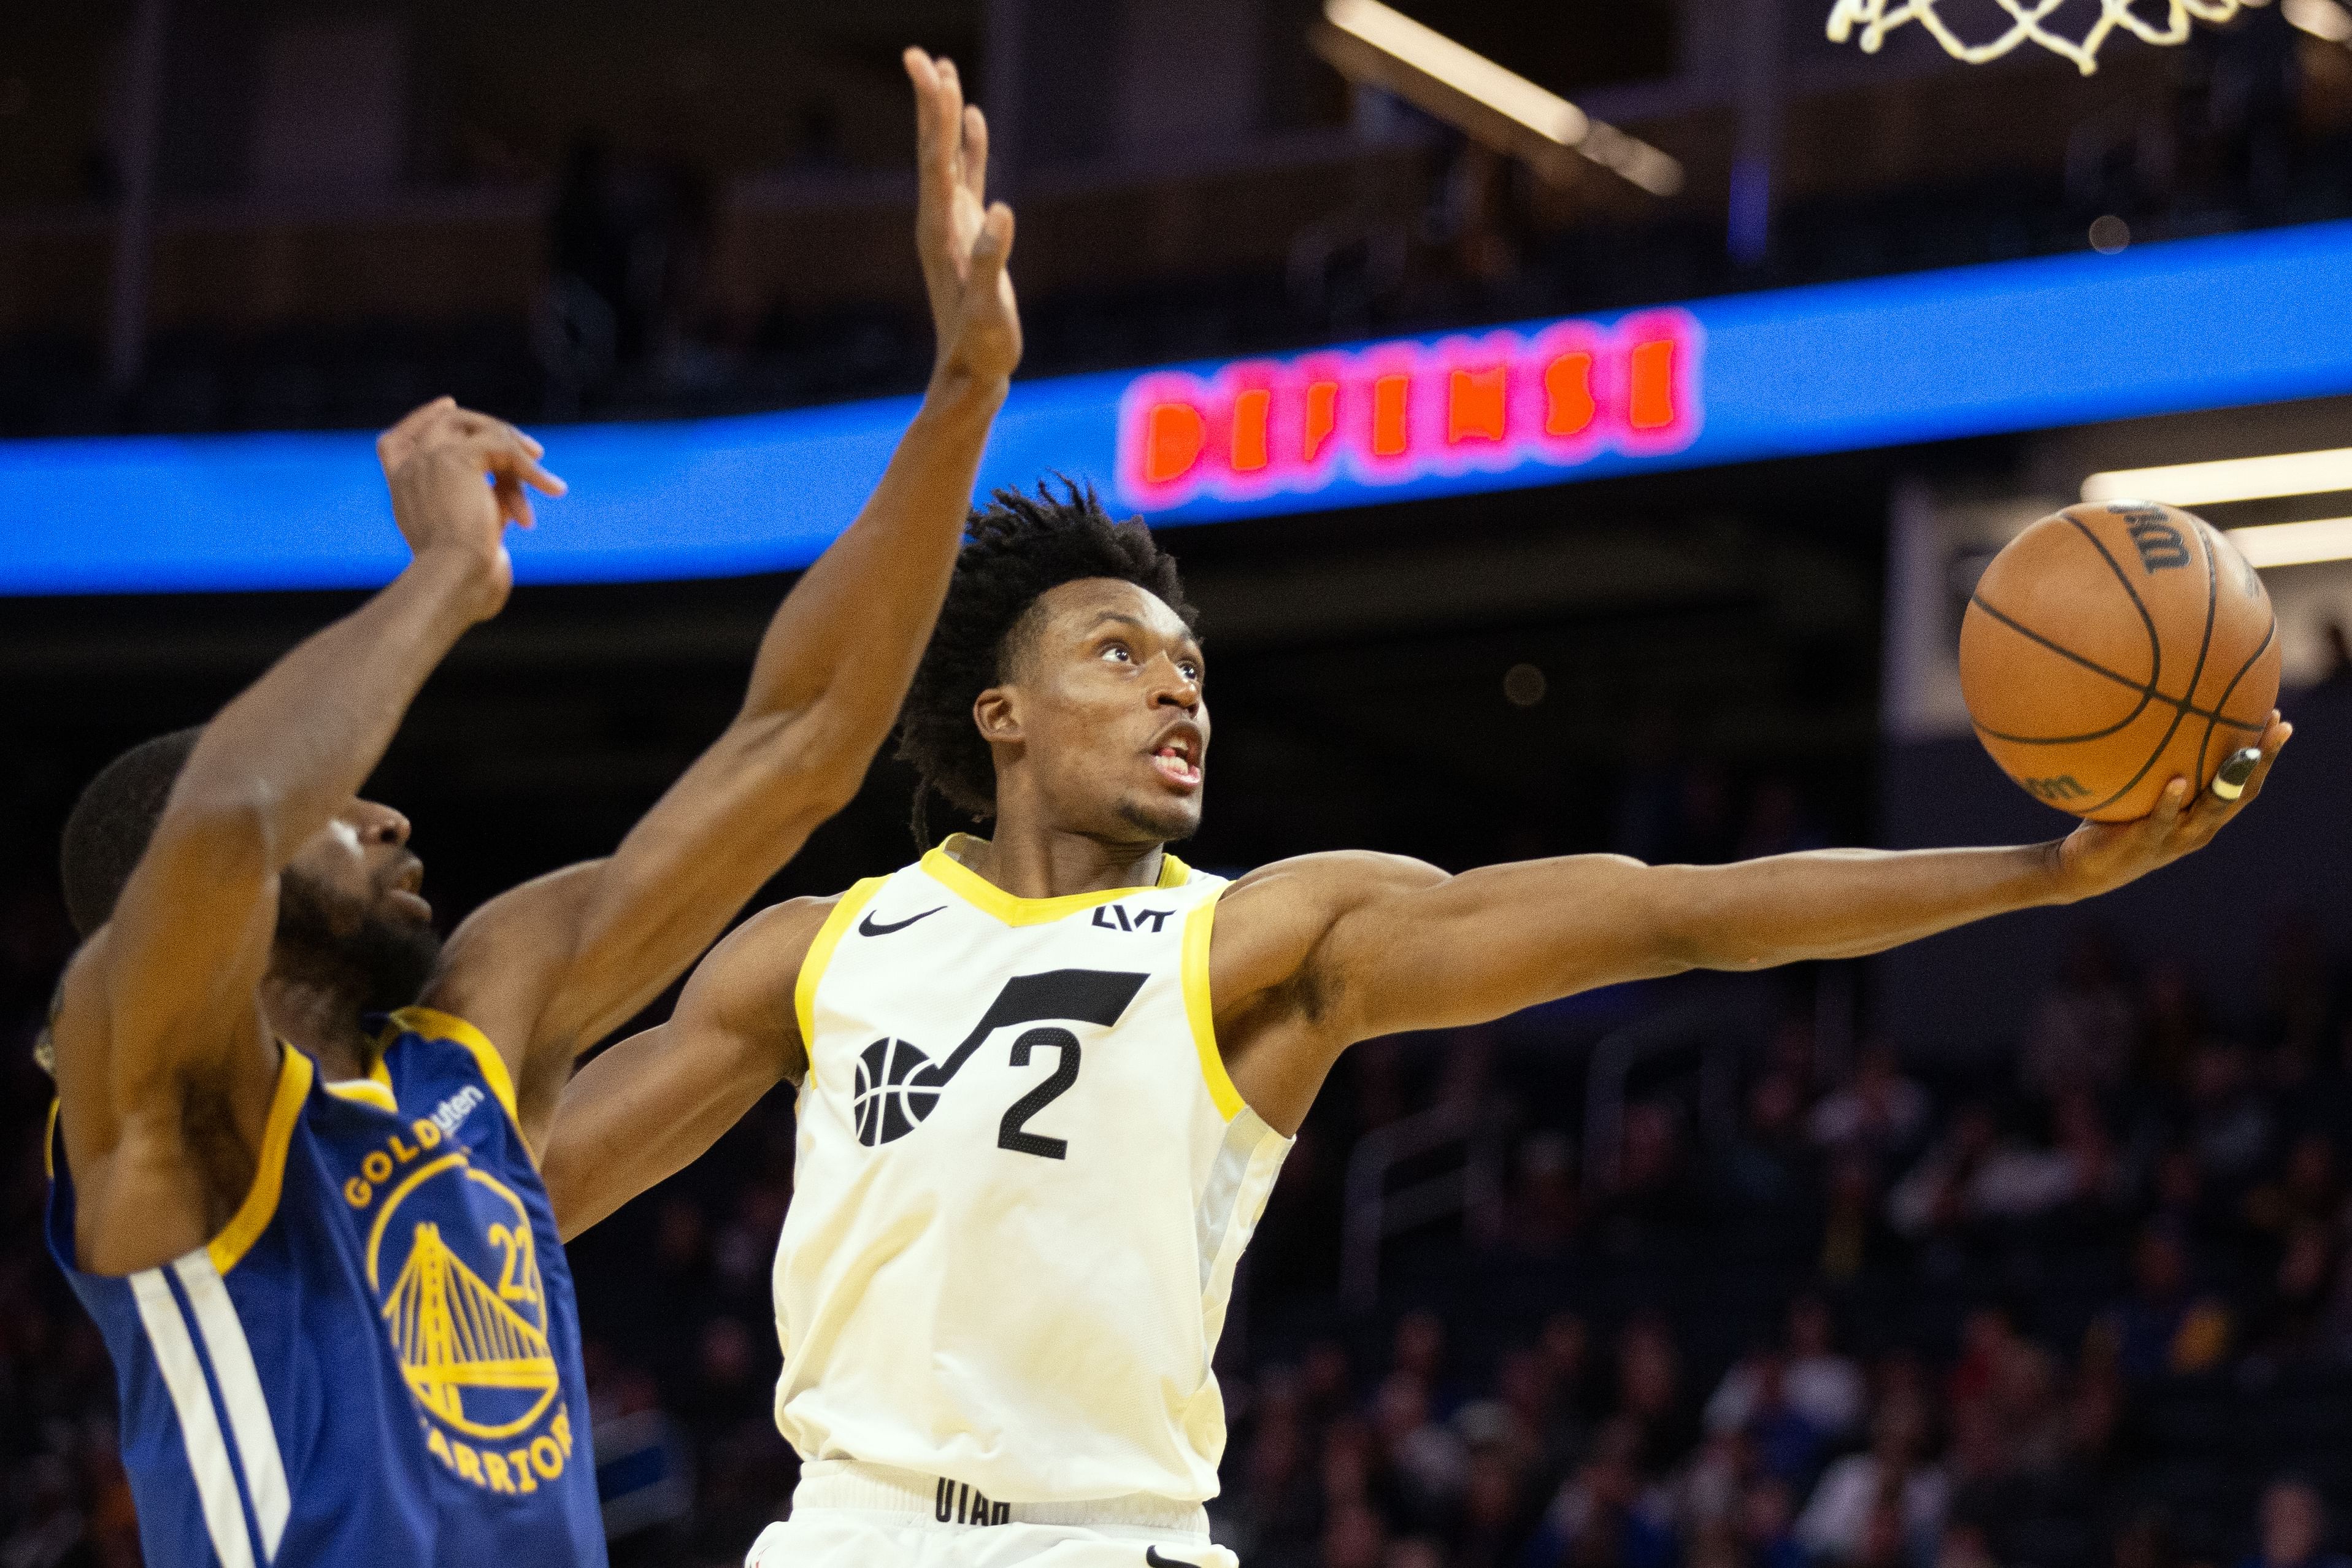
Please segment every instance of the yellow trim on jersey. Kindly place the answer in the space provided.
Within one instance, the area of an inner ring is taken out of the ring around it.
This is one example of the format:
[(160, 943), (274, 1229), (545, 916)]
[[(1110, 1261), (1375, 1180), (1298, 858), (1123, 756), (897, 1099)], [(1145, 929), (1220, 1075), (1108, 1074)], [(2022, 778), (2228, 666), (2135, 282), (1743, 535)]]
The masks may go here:
[(794, 1008), (806, 1065), (803, 1089), (814, 1084), (817, 1076), (814, 1012), (817, 984), (835, 951), (851, 922), (888, 879), (872, 878), (859, 880), (843, 894), (810, 944), (794, 985)]
[(309, 1093), (315, 1069), (310, 1058), (299, 1050), (281, 1045), (281, 1060), (277, 1086), (265, 1126), (253, 1184), (231, 1221), (208, 1245), (206, 1250), (215, 1270), (227, 1275), (269, 1226), (278, 1204), (288, 1152), (296, 1121)]
[[(1024, 899), (1000, 889), (961, 863), (950, 850), (960, 839), (970, 841), (969, 836), (958, 834), (924, 855), (919, 864), (925, 872), (983, 912), (1013, 927), (1048, 923), (1076, 912), (1151, 889), (1133, 887), (1040, 899)], [(1173, 854), (1163, 850), (1160, 875), (1153, 888), (1171, 889), (1183, 886), (1190, 878), (1190, 868)]]
[(1181, 950), (1181, 971), (1185, 1009), (1206, 1086), (1220, 1114), (1230, 1123), (1245, 1104), (1226, 1071), (1215, 1037), (1210, 982), (1210, 961), (1213, 919), (1218, 899), (1211, 898), (1195, 906), (1186, 917)]
[(54, 1183), (56, 1173), (54, 1155), (56, 1140), (58, 1136), (61, 1100), (54, 1094), (47, 1116), (43, 1145), (45, 1177)]
[(363, 1079), (322, 1081), (320, 1086), (330, 1093), (345, 1100), (368, 1104), (396, 1114), (399, 1109), (388, 1068), (383, 1059), (383, 1049), (398, 1033), (397, 1026), (389, 1026), (379, 1037)]
[[(467, 1047), (476, 1059), (478, 1069), (520, 1135), (521, 1131), (514, 1089), (508, 1066), (496, 1047), (476, 1027), (461, 1018), (428, 1007), (414, 1006), (393, 1013), (390, 1020), (398, 1031), (414, 1033), (425, 1037), (451, 1041)], [(387, 1074), (383, 1080), (389, 1089), (389, 1075), (379, 1056), (375, 1069)]]

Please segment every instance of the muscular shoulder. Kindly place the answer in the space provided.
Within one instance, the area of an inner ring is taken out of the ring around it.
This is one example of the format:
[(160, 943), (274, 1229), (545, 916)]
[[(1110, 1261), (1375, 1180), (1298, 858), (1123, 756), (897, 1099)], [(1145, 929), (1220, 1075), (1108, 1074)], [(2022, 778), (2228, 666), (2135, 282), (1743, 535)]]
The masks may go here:
[(758, 1017), (789, 1020), (800, 972), (821, 930), (845, 894), (793, 898), (768, 907), (752, 915), (717, 945), (693, 973), (680, 1005), (731, 1018)]
[(1313, 955), (1340, 921), (1377, 905), (1383, 897), (1433, 886), (1448, 879), (1442, 869), (1412, 858), (1371, 851), (1346, 850), (1309, 854), (1271, 863), (1239, 878), (1222, 900), (1215, 928), (1213, 958), (1216, 994), (1238, 998), (1308, 980)]

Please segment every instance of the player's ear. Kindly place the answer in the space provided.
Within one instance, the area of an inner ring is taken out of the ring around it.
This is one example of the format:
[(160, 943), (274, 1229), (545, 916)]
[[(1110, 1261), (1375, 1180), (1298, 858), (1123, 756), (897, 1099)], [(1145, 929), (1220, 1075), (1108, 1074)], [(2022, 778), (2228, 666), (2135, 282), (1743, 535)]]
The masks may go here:
[(1011, 688), (999, 686), (984, 689), (974, 701), (973, 717), (983, 738), (992, 743), (1017, 742), (1022, 737), (1017, 695)]

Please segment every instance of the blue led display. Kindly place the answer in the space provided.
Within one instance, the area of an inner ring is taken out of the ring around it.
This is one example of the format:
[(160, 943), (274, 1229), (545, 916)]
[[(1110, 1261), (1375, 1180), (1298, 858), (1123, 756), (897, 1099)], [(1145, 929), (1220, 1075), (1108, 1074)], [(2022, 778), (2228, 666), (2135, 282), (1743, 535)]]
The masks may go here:
[[(2352, 224), (2332, 224), (1719, 299), (1679, 307), (1696, 330), (1679, 444), (1601, 446), (1566, 458), (1532, 450), (1478, 462), (1385, 470), (1376, 462), (1335, 464), (1309, 483), (1253, 494), (1203, 489), (1151, 516), (1160, 524), (1237, 518), (1899, 444), (2352, 392)], [(0, 443), (0, 595), (357, 586), (383, 582), (404, 560), (365, 433), (37, 440)], [(569, 426), (541, 431), (572, 496), (539, 504), (540, 529), (513, 540), (518, 578), (524, 583), (675, 579), (804, 566), (856, 512), (911, 412), (910, 398), (773, 414), (657, 424)], [(1131, 502), (1140, 488), (1122, 481), (1121, 399), (1150, 372), (1040, 380), (1015, 385), (982, 468), (982, 487), (1025, 484), (1052, 470), (1090, 479)], [(1347, 350), (1350, 364), (1441, 348), (1435, 339)], [(1529, 322), (1510, 329), (1528, 343), (1556, 342), (1584, 324)], [(1235, 366), (1171, 367), (1206, 384)]]

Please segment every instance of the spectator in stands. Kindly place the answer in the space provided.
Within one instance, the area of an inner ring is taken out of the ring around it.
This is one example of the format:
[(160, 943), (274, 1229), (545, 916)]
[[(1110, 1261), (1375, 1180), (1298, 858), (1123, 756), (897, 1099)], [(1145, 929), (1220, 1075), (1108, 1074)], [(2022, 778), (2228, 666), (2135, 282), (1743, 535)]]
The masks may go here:
[(1550, 1130), (1531, 1133), (1518, 1144), (1515, 1184), (1502, 1231), (1502, 1240), (1514, 1250), (1533, 1258), (1551, 1258), (1562, 1254), (1573, 1242), (1582, 1215), (1572, 1145), (1565, 1134)]
[(2352, 1568), (2352, 1559), (2325, 1549), (2326, 1518), (2324, 1505), (2315, 1489), (2304, 1478), (2288, 1476), (2273, 1479), (2263, 1492), (2260, 1506), (2258, 1550), (2244, 1560), (2242, 1568)]
[(1672, 1331), (1663, 1317), (1646, 1313), (1626, 1323), (1619, 1337), (1618, 1418), (1629, 1424), (1639, 1438), (1633, 1463), (1645, 1475), (1661, 1475), (1692, 1448), (1698, 1436), (1698, 1426), (1683, 1394), (1681, 1360)]
[(2129, 1379), (2142, 1382), (2162, 1376), (2193, 1374), (2217, 1369), (2228, 1352), (2232, 1324), (2228, 1307), (2217, 1298), (2193, 1290), (2188, 1254), (2179, 1236), (2168, 1227), (2151, 1225), (2143, 1231), (2134, 1253), (2132, 1290), (2105, 1313), (2105, 1326), (2114, 1335), (2117, 1368)]
[(1673, 1568), (1677, 1544), (1666, 1525), (1646, 1506), (1634, 1460), (1640, 1441), (1638, 1431), (1626, 1423), (1614, 1423), (1596, 1445), (1596, 1453), (1559, 1492), (1529, 1545), (1523, 1562), (1530, 1568)]
[(1932, 1562), (1946, 1511), (1948, 1483), (1942, 1466), (1926, 1460), (1927, 1433), (1924, 1410), (1913, 1400), (1890, 1398), (1876, 1416), (1869, 1449), (1832, 1462), (1818, 1484), (1795, 1526), (1796, 1538), (1811, 1556), (1833, 1563), (1857, 1564), (1884, 1558), (1891, 1521), (1901, 1542), (1908, 1542), (1924, 1561)]
[(1333, 1510), (1322, 1538), (1321, 1568), (1382, 1568), (1388, 1542), (1388, 1531), (1379, 1513), (1360, 1503), (1348, 1503)]
[(1882, 1041), (1869, 1044), (1861, 1053), (1851, 1081), (1822, 1097), (1808, 1120), (1812, 1140), (1828, 1149), (1865, 1154), (1878, 1161), (1893, 1161), (1909, 1153), (1925, 1130), (1929, 1109), (1926, 1094), (1916, 1082), (1903, 1075), (1893, 1046)]
[(1815, 1152), (1806, 1133), (1804, 1111), (1806, 1089), (1797, 1071), (1775, 1063), (1758, 1075), (1748, 1088), (1744, 1122), (1738, 1138), (1724, 1158), (1724, 1175), (1735, 1201), (1752, 1210), (1790, 1213), (1800, 1202), (1815, 1163)]
[(2275, 1125), (2273, 1113), (2252, 1078), (2248, 1049), (2233, 1041), (2207, 1040), (2192, 1057), (2188, 1080), (2189, 1131), (2201, 1163), (2209, 1173), (2232, 1188), (2252, 1178), (2270, 1153)]
[(2078, 933), (2070, 945), (2058, 980), (2038, 1002), (2026, 1031), (2020, 1058), (2021, 1082), (2029, 1091), (2047, 1095), (2070, 1086), (2103, 1092), (2119, 1085), (2131, 1065), (2136, 1025), (2130, 995), (2121, 978), (2119, 964), (2105, 933), (2093, 927)]
[(1453, 1518), (1467, 1479), (1468, 1451), (1451, 1426), (1433, 1418), (1426, 1385), (1417, 1373), (1398, 1369), (1382, 1383), (1374, 1409), (1374, 1426), (1387, 1472), (1391, 1477), (1404, 1522), (1420, 1530), (1435, 1531)]
[(2187, 1084), (2191, 1062), (2207, 1039), (2210, 1029), (2203, 1000), (2187, 966), (2174, 960), (2156, 966), (2146, 978), (2139, 1007), (2141, 1037), (2137, 1076), (2141, 1082), (2178, 1094)]
[(1765, 1476), (1752, 1485), (1743, 1498), (1739, 1533), (1745, 1568), (1809, 1568), (1810, 1558), (1794, 1533), (1792, 1495), (1789, 1488), (1777, 1479)]
[(1458, 1526), (1453, 1534), (1450, 1568), (1511, 1568), (1517, 1562), (1534, 1521), (1529, 1518), (1521, 1473), (1498, 1445), (1476, 1447), (1469, 1465)]
[(1867, 1265), (1884, 1253), (1885, 1237), (1879, 1215), (1879, 1189), (1871, 1163), (1856, 1155), (1839, 1159), (1831, 1168), (1825, 1192), (1825, 1215), (1819, 1261), (1820, 1277), (1826, 1285), (1843, 1284), (1858, 1277)]
[[(1790, 1306), (1780, 1373), (1788, 1405), (1827, 1441), (1841, 1441), (1860, 1429), (1866, 1391), (1861, 1370), (1853, 1361), (1835, 1351), (1833, 1321), (1827, 1302), (1816, 1294), (1798, 1296)], [(1760, 1352), (1733, 1364), (1708, 1401), (1703, 1417), (1710, 1432), (1746, 1426), (1757, 1402), (1761, 1373)]]
[(2338, 1276), (2340, 1249), (2335, 1227), (2315, 1220), (2298, 1220), (2284, 1238), (2268, 1284), (2250, 1307), (2244, 1335), (2250, 1354), (2263, 1371), (2274, 1373), (2294, 1366), (2342, 1359), (2346, 1348), (2335, 1290)]

